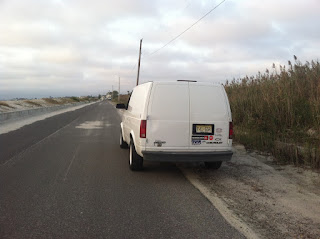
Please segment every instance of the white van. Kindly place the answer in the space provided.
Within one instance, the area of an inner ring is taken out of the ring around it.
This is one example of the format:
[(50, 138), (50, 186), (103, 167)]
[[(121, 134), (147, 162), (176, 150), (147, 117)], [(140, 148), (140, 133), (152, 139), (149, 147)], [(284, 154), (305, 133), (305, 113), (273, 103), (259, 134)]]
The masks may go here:
[(143, 166), (143, 160), (174, 162), (204, 162), (207, 167), (218, 169), (221, 165), (222, 161), (227, 161), (231, 159), (232, 155), (232, 139), (233, 133), (232, 118), (228, 99), (223, 85), (216, 85), (212, 83), (203, 83), (191, 81), (179, 81), (175, 82), (150, 82), (139, 85), (135, 87), (129, 100), (128, 105), (118, 104), (117, 108), (125, 108), (121, 124), (120, 139), (120, 148), (127, 148), (129, 144), (130, 151), (129, 156), (129, 165), (131, 170), (141, 170)]

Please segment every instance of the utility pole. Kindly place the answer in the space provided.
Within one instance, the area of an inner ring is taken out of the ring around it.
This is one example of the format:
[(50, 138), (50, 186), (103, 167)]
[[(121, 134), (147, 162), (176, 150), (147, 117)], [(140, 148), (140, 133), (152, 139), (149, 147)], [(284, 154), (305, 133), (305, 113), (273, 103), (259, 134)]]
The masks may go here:
[(140, 43), (139, 57), (138, 66), (137, 80), (136, 85), (140, 84), (139, 83), (139, 78), (140, 68), (141, 54), (142, 41), (143, 39), (142, 40), (141, 38)]
[(120, 76), (118, 76), (119, 78), (119, 85), (118, 98), (118, 102), (120, 102)]
[(113, 99), (114, 94), (113, 91), (113, 84), (112, 86), (112, 101)]

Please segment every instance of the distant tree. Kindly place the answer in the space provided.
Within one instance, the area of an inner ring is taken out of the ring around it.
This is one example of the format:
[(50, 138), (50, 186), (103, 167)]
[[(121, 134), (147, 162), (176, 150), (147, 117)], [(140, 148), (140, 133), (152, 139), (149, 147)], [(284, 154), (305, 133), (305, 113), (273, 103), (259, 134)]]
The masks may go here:
[(98, 99), (102, 98), (101, 97), (100, 93), (98, 96)]
[(117, 99), (118, 97), (118, 91), (113, 91), (113, 99)]

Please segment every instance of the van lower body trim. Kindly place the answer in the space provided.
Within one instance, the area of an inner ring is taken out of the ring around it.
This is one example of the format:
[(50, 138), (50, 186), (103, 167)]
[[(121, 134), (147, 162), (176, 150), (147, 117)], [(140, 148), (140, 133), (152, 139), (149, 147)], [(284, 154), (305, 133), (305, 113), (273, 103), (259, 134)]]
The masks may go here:
[(143, 156), (144, 160), (154, 161), (165, 162), (209, 162), (226, 161), (230, 161), (232, 157), (233, 153), (232, 151), (227, 151), (205, 152), (158, 152), (146, 151), (142, 151)]

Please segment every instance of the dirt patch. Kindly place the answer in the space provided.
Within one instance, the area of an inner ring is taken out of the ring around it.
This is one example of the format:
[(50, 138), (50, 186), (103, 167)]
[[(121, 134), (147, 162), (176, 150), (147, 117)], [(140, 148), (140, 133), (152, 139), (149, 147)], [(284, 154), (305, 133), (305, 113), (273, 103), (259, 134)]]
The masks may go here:
[(205, 187), (212, 197), (221, 200), (227, 210), (241, 222), (262, 238), (320, 238), (320, 176), (319, 172), (315, 172), (308, 169), (304, 169), (291, 166), (283, 166), (275, 164), (271, 156), (262, 156), (255, 153), (247, 153), (242, 145), (236, 145), (234, 148), (234, 155), (232, 160), (224, 164), (219, 170), (212, 170), (206, 169), (200, 166), (196, 167), (189, 167), (184, 165), (180, 167), (187, 177), (192, 181), (194, 178), (201, 187)]

